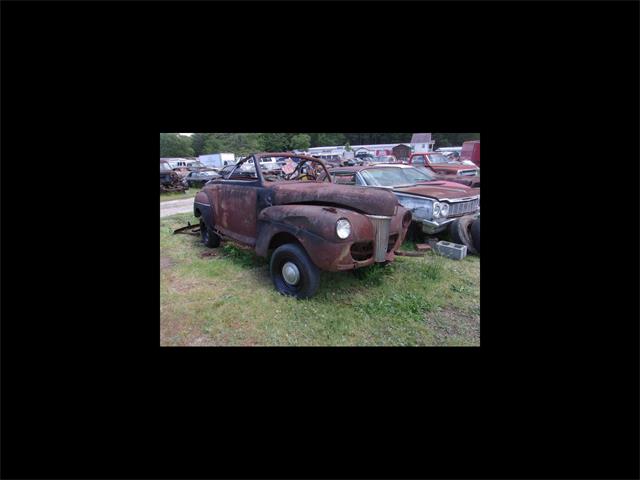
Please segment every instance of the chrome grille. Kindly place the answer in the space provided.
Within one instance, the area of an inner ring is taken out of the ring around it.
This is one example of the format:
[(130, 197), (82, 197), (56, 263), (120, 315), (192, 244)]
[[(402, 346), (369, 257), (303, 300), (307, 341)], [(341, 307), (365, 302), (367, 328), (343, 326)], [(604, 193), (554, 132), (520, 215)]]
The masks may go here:
[(387, 216), (367, 215), (367, 216), (371, 221), (374, 227), (374, 258), (375, 262), (384, 262), (385, 260), (388, 246), (389, 232), (389, 228), (391, 217)]
[(473, 200), (453, 203), (450, 203), (450, 207), (448, 217), (457, 216), (463, 215), (475, 212), (478, 208), (479, 204), (479, 198)]
[(469, 170), (463, 170), (459, 171), (459, 175), (470, 175), (472, 176), (477, 174), (477, 170), (473, 169)]

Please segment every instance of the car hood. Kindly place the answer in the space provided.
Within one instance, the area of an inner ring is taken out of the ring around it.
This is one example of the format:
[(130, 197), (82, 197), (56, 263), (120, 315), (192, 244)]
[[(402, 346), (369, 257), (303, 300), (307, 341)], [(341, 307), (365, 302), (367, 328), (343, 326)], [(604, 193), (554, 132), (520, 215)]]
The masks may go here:
[(450, 186), (454, 186), (465, 185), (469, 187), (480, 188), (480, 176), (474, 175), (439, 175), (439, 180), (430, 182), (419, 182), (422, 184), (435, 184), (438, 182), (443, 182)]
[(363, 188), (346, 185), (341, 185), (324, 182), (320, 183), (312, 182), (289, 182), (280, 184), (269, 186), (273, 193), (272, 205), (276, 205), (305, 203), (310, 204), (326, 204), (336, 206), (340, 206), (362, 212), (366, 214), (391, 216), (395, 214), (398, 202), (391, 190), (372, 188)]
[(418, 185), (406, 187), (398, 187), (394, 188), (394, 192), (399, 193), (403, 193), (434, 198), (438, 200), (445, 199), (457, 199), (479, 195), (479, 189), (475, 188), (469, 188), (463, 185), (451, 182), (435, 181), (436, 182), (425, 183)]
[(478, 168), (474, 166), (470, 166), (458, 163), (441, 163), (437, 164), (430, 164), (430, 167), (437, 170), (449, 170), (451, 171), (468, 170), (474, 169)]

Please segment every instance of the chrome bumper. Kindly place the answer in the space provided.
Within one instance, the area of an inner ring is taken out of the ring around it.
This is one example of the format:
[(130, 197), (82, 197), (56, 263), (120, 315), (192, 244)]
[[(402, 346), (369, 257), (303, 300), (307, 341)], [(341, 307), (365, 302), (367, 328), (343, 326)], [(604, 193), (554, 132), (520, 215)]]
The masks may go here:
[[(458, 216), (449, 218), (438, 221), (438, 222), (427, 220), (413, 219), (420, 223), (422, 227), (422, 231), (427, 234), (433, 234), (441, 232), (446, 229), (451, 222), (462, 217)], [(479, 208), (478, 211), (469, 215), (477, 219), (479, 215)]]
[(448, 218), (442, 220), (438, 222), (427, 220), (416, 220), (421, 224), (423, 232), (427, 234), (433, 234), (438, 233), (446, 229), (448, 224), (454, 221), (456, 218)]

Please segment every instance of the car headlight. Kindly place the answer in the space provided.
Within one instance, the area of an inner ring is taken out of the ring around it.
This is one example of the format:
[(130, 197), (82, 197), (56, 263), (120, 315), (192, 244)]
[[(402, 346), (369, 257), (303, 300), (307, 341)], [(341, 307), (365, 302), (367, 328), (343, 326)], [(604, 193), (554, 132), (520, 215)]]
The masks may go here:
[(447, 217), (447, 216), (449, 212), (449, 204), (445, 203), (441, 203), (440, 212), (441, 217)]
[(351, 232), (351, 227), (350, 222), (346, 219), (339, 219), (336, 224), (336, 232), (337, 236), (341, 239), (344, 239), (348, 238)]
[(433, 207), (433, 217), (435, 218), (439, 218), (441, 214), (441, 204), (438, 202), (434, 202)]

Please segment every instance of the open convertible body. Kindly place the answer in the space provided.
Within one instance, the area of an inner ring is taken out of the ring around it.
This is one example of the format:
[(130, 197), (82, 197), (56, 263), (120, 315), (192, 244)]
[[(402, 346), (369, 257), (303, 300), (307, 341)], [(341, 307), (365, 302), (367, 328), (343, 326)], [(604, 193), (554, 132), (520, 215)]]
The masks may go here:
[[(319, 270), (334, 271), (349, 270), (394, 260), (394, 253), (403, 241), (411, 221), (411, 213), (400, 205), (393, 192), (375, 189), (357, 189), (333, 183), (324, 162), (315, 158), (291, 153), (261, 153), (251, 155), (241, 160), (221, 177), (206, 184), (194, 199), (194, 214), (200, 219), (203, 242), (210, 247), (216, 247), (221, 239), (230, 240), (253, 248), (258, 255), (267, 257), (271, 252), (270, 270), (275, 287), (282, 293), (301, 298), (313, 296), (319, 284)], [(283, 167), (275, 173), (262, 168), (260, 160), (264, 157), (282, 157), (287, 160)]]

